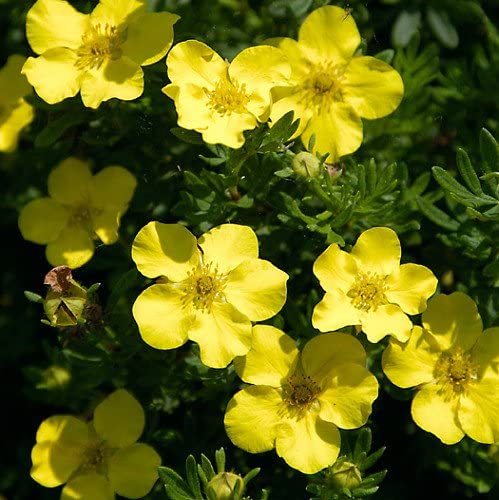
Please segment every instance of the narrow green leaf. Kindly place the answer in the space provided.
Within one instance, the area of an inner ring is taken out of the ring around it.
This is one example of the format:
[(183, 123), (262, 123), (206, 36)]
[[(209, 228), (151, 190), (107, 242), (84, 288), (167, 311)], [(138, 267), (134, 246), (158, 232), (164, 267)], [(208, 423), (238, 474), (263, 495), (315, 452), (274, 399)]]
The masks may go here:
[(416, 199), (417, 204), (421, 212), (429, 219), (436, 224), (442, 227), (451, 231), (456, 231), (459, 227), (459, 223), (453, 219), (444, 212), (429, 202), (424, 198), (417, 196)]
[(271, 144), (279, 145), (287, 141), (294, 133), (298, 129), (299, 120), (293, 121), (294, 117), (294, 111), (289, 111), (284, 115), (271, 127), (262, 141), (260, 148), (260, 150)]
[(387, 63), (387, 64), (391, 64), (393, 60), (395, 52), (393, 49), (387, 49), (385, 50), (380, 52), (376, 54), (375, 55), (374, 57), (383, 61)]
[(360, 465), (359, 463), (359, 468), (362, 472), (372, 467), (381, 457), (384, 453), (386, 449), (386, 447), (382, 447), (377, 450), (371, 454), (367, 456), (367, 457)]
[(223, 447), (215, 451), (215, 459), (217, 468), (217, 472), (220, 473), (225, 471), (225, 466), (226, 458), (224, 449)]
[(497, 261), (490, 263), (484, 267), (483, 272), (484, 275), (491, 278), (499, 278), (499, 260), (495, 260)]
[(201, 465), (206, 476), (209, 482), (215, 475), (215, 471), (209, 459), (203, 454), (201, 454)]
[(499, 146), (498, 144), (490, 132), (486, 129), (482, 128), (479, 138), (481, 155), (483, 162), (482, 166), (482, 170), (484, 174), (491, 173), (499, 171)]
[(181, 476), (177, 474), (174, 470), (164, 466), (158, 468), (159, 478), (164, 484), (166, 493), (171, 500), (193, 500), (193, 494)]
[(387, 470), (382, 470), (382, 471), (375, 473), (372, 474), (368, 476), (362, 480), (361, 487), (370, 487), (378, 485), (385, 477), (387, 473)]
[(24, 292), (24, 296), (31, 302), (38, 303), (43, 303), (43, 297), (33, 292), (25, 290)]
[(366, 497), (371, 495), (377, 492), (379, 488), (378, 486), (373, 486), (375, 487), (359, 488), (355, 489), (355, 496), (358, 497)]
[(376, 186), (378, 179), (376, 164), (374, 158), (371, 158), (366, 168), (366, 192), (367, 196), (371, 196), (375, 192)]
[(440, 185), (443, 189), (447, 191), (458, 199), (471, 201), (476, 197), (467, 189), (463, 186), (443, 168), (436, 166), (432, 167), (432, 168), (433, 175), (435, 179)]
[(203, 500), (203, 496), (201, 491), (199, 477), (197, 471), (197, 464), (195, 458), (191, 455), (189, 455), (186, 460), (185, 464), (185, 468), (187, 481), (193, 493), (196, 500)]
[(421, 13), (418, 11), (412, 12), (406, 11), (402, 11), (398, 16), (393, 26), (391, 36), (392, 44), (397, 47), (403, 47), (407, 46), (415, 32), (419, 29), (421, 22)]
[(371, 430), (367, 427), (360, 429), (357, 439), (355, 443), (353, 455), (354, 461), (357, 462), (358, 458), (362, 452), (368, 453), (371, 447), (372, 437)]
[(243, 481), (244, 485), (247, 485), (249, 481), (258, 475), (261, 469), (259, 468), (255, 468), (251, 470), (244, 476)]
[(174, 136), (183, 141), (190, 144), (199, 145), (203, 144), (202, 135), (192, 130), (189, 130), (178, 127), (174, 127), (169, 130)]
[(431, 178), (431, 174), (429, 172), (425, 172), (419, 176), (414, 182), (410, 188), (414, 195), (420, 195), (425, 191), (429, 184)]
[(469, 189), (476, 195), (479, 196), (483, 194), (479, 179), (472, 165), (468, 155), (464, 149), (458, 147), (456, 157), (457, 161), (457, 165), (460, 173)]
[(427, 11), (427, 20), (431, 30), (437, 39), (446, 47), (452, 49), (457, 48), (459, 41), (459, 37), (455, 27), (450, 21), (447, 13), (443, 11), (437, 11), (430, 7)]

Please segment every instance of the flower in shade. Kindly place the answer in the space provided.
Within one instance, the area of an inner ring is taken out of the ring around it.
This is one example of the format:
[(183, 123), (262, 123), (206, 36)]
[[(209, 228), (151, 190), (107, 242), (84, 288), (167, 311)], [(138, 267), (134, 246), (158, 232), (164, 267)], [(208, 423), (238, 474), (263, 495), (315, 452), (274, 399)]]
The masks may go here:
[(371, 406), (378, 393), (378, 384), (375, 377), (365, 368), (366, 354), (360, 342), (352, 336), (340, 333), (332, 333), (316, 336), (308, 342), (300, 353), (294, 341), (282, 331), (270, 326), (258, 325), (253, 328), (253, 341), (251, 349), (245, 357), (237, 358), (234, 363), (237, 372), (243, 381), (251, 385), (238, 392), (228, 403), (224, 421), (228, 436), (235, 445), (251, 453), (263, 452), (275, 448), (277, 452), (290, 466), (310, 475), (334, 463), (340, 451), (340, 434), (338, 428), (353, 429), (360, 427), (366, 422), (371, 412)]
[(417, 387), (417, 392), (412, 402), (411, 411), (414, 422), (423, 429), (434, 434), (445, 444), (453, 444), (459, 442), (465, 434), (481, 443), (499, 443), (499, 327), (489, 328), (482, 332), (482, 322), (474, 301), (464, 293), (456, 292), (449, 295), (439, 295), (432, 299), (422, 317), (423, 328), (416, 325), (408, 343), (404, 345), (392, 338), (383, 354), (382, 363), (384, 373), (396, 385), (403, 388)]
[(311, 151), (329, 155), (327, 161), (333, 161), (358, 149), (362, 141), (362, 118), (373, 119), (384, 117), (396, 109), (403, 97), (403, 82), (398, 72), (384, 62), (373, 57), (354, 55), (362, 40), (352, 16), (346, 15), (344, 9), (334, 6), (324, 6), (312, 12), (304, 21), (299, 31), (298, 41), (288, 38), (275, 38), (275, 43), (288, 57), (292, 70), (289, 87), (275, 90), (275, 99), (270, 118), (274, 122), (290, 110), (294, 111), (295, 118), (300, 118), (300, 125), (295, 135), (300, 136), (304, 144), (308, 148), (311, 137), (315, 135), (315, 145)]
[(371, 342), (377, 342), (387, 335), (392, 335), (404, 343), (409, 337), (413, 325), (407, 315), (419, 314), (426, 309), (427, 300), (436, 290), (437, 280), (431, 271), (424, 266), (410, 263), (400, 265), (401, 249), (399, 239), (394, 231), (385, 227), (376, 227), (365, 231), (361, 234), (350, 253), (340, 250), (337, 244), (330, 245), (314, 262), (313, 270), (326, 292), (325, 296), (314, 309), (312, 322), (315, 327), (324, 332), (331, 331), (350, 325), (360, 326)]
[(179, 17), (166, 12), (146, 13), (146, 2), (141, 0), (101, 0), (89, 15), (76, 11), (66, 0), (38, 0), (27, 13), (27, 38), (33, 50), (40, 57), (29, 57), (23, 68), (23, 72), (40, 97), (50, 104), (57, 103), (80, 92), (85, 107), (96, 108), (104, 101), (114, 98), (125, 100), (133, 100), (142, 94), (144, 86), (144, 75), (141, 67), (155, 63), (166, 54), (173, 41), (173, 26)]
[(181, 346), (189, 339), (199, 343), (201, 361), (208, 366), (218, 368), (226, 367), (235, 356), (246, 355), (251, 345), (252, 321), (266, 320), (279, 312), (286, 299), (286, 282), (289, 276), (267, 261), (258, 258), (258, 243), (256, 235), (250, 227), (233, 224), (223, 224), (212, 229), (197, 239), (182, 225), (151, 222), (139, 231), (133, 243), (132, 257), (141, 273), (150, 278), (159, 278), (157, 282), (142, 292), (133, 305), (133, 315), (138, 325), (140, 334), (146, 343), (158, 349), (171, 349)]
[(11, 55), (8, 59), (6, 65), (0, 69), (0, 152), (12, 152), (17, 148), (18, 136), (22, 129), (32, 122), (34, 115), (33, 107), (26, 102), (23, 98), (32, 92), (32, 90), (26, 79), (21, 73), (21, 69), (26, 59), (25, 57), (18, 55)]
[(36, 442), (31, 455), (32, 462), (31, 477), (45, 487), (56, 487), (66, 483), (62, 491), (61, 500), (113, 500), (116, 493), (124, 497), (134, 499), (145, 496), (151, 489), (158, 477), (157, 469), (161, 463), (161, 458), (151, 446), (137, 442), (143, 431), (145, 423), (144, 411), (138, 401), (126, 390), (120, 389), (111, 394), (96, 407), (93, 414), (93, 420), (89, 422), (70, 415), (55, 415), (43, 421), (37, 431)]
[(163, 88), (163, 92), (174, 100), (178, 116), (178, 123), (181, 127), (200, 132), (205, 142), (211, 144), (219, 143), (234, 148), (240, 148), (245, 142), (243, 131), (254, 129), (258, 123), (267, 121), (272, 103), (271, 90), (275, 85), (285, 85), (290, 74), (291, 69), (284, 54), (278, 48), (267, 46), (250, 47), (239, 53), (230, 64), (205, 44), (195, 40), (188, 40), (174, 46), (167, 57), (168, 75), (172, 83)]
[(87, 162), (71, 157), (59, 164), (50, 174), (48, 180), (48, 191), (50, 196), (36, 199), (27, 204), (21, 211), (18, 222), (23, 238), (36, 243), (46, 245), (46, 255), (48, 262), (54, 266), (66, 265), (72, 268), (80, 267), (92, 258), (94, 251), (94, 239), (99, 239), (106, 245), (114, 243), (118, 238), (118, 231), (121, 215), (126, 211), (136, 186), (136, 179), (130, 172), (119, 166), (108, 166), (93, 176)]

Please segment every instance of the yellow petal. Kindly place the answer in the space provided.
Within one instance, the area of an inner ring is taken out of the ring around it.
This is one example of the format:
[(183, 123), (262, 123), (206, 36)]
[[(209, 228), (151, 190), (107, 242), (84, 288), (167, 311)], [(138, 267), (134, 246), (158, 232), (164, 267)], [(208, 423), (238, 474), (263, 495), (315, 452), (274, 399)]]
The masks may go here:
[(37, 443), (33, 449), (31, 456), (33, 464), (30, 473), (33, 479), (45, 487), (55, 487), (67, 481), (70, 476), (80, 465), (89, 439), (87, 425), (81, 420), (69, 415), (55, 415), (43, 421), (38, 429), (36, 437)]
[(17, 104), (10, 112), (7, 118), (3, 120), (0, 119), (0, 152), (13, 152), (17, 147), (19, 132), (30, 123), (31, 123), (34, 117), (34, 108), (22, 99), (20, 99)]
[(133, 316), (138, 325), (141, 338), (149, 345), (158, 349), (172, 349), (184, 344), (187, 340), (187, 333), (193, 321), (193, 317), (189, 310), (184, 308), (183, 295), (181, 291), (170, 285), (162, 284), (155, 284), (143, 291), (136, 300), (133, 306)]
[(83, 35), (89, 24), (89, 18), (72, 7), (67, 1), (61, 0), (38, 0), (31, 8), (28, 12), (26, 18), (26, 30), (27, 38), (32, 48), (37, 54), (41, 54), (51, 49), (64, 47), (70, 49), (76, 49), (80, 46)]
[(108, 464), (108, 476), (112, 489), (121, 496), (132, 499), (141, 498), (149, 492), (158, 478), (157, 468), (161, 465), (161, 458), (153, 448), (145, 444), (140, 443), (136, 443), (124, 448), (120, 449), (115, 453), (111, 457)]
[(401, 102), (404, 91), (404, 85), (398, 72), (386, 63), (373, 57), (363, 56), (353, 58), (348, 65), (341, 83), (344, 99), (349, 103), (359, 116), (369, 119), (381, 118), (393, 112)]
[(290, 337), (280, 330), (268, 325), (254, 325), (252, 332), (252, 342), (250, 351), (244, 357), (236, 358), (234, 364), (236, 371), (241, 379), (247, 383), (271, 386), (276, 387), (281, 387), (283, 380), (292, 374), (295, 368), (299, 354), (295, 341)]
[(334, 424), (324, 421), (314, 414), (307, 412), (300, 420), (290, 420), (285, 424), (281, 424), (277, 429), (276, 448), (278, 455), (284, 459), (288, 465), (306, 474), (313, 474), (334, 463), (338, 456), (340, 449), (340, 433)]
[(89, 472), (77, 475), (66, 484), (61, 493), (60, 500), (115, 500), (115, 496), (107, 479), (103, 476), (94, 472)]
[(99, 2), (90, 15), (93, 24), (99, 24), (104, 25), (108, 24), (112, 26), (126, 25), (145, 12), (146, 4), (143, 0), (100, 0)]
[(365, 366), (366, 360), (366, 353), (361, 343), (353, 336), (341, 333), (328, 333), (330, 334), (318, 335), (307, 342), (302, 352), (301, 363), (305, 374), (311, 377), (317, 381), (321, 381), (330, 374), (331, 369), (343, 363), (353, 363)]
[(464, 433), (460, 426), (457, 417), (457, 407), (458, 399), (453, 399), (449, 400), (444, 398), (438, 385), (432, 384), (427, 384), (417, 393), (412, 402), (411, 411), (412, 417), (416, 424), (424, 430), (435, 435), (445, 444), (454, 444), (460, 441), (464, 437)]
[(226, 299), (252, 321), (263, 321), (277, 314), (283, 306), (286, 300), (286, 282), (290, 276), (274, 266), (269, 262), (261, 259), (247, 259), (230, 272), (224, 291)]
[(324, 6), (313, 11), (304, 21), (299, 31), (299, 43), (317, 51), (317, 59), (337, 61), (346, 60), (350, 58), (360, 44), (361, 39), (353, 17), (347, 13), (344, 9), (334, 6)]
[(399, 306), (392, 304), (386, 304), (378, 307), (375, 311), (371, 311), (364, 315), (362, 319), (362, 330), (366, 335), (369, 341), (375, 343), (379, 341), (387, 335), (391, 335), (401, 342), (406, 342), (409, 338), (413, 324), (406, 314), (401, 310)]
[(201, 87), (205, 87), (211, 91), (219, 79), (227, 75), (227, 64), (218, 54), (205, 44), (196, 40), (188, 40), (177, 44), (172, 48), (167, 57), (166, 62), (168, 70), (168, 76), (171, 82), (176, 85), (192, 84)]
[(88, 204), (88, 187), (92, 176), (88, 162), (83, 161), (73, 157), (69, 157), (60, 163), (56, 168), (52, 170), (48, 178), (48, 191), (51, 197), (60, 203), (68, 205), (77, 206)]
[(54, 104), (60, 102), (66, 98), (75, 96), (80, 90), (83, 75), (76, 65), (76, 54), (68, 48), (54, 48), (45, 52), (37, 58), (29, 57), (23, 67), (22, 72), (40, 97), (49, 104)]
[(496, 367), (489, 367), (480, 379), (474, 383), (470, 383), (467, 389), (460, 398), (460, 405), (458, 411), (458, 418), (462, 428), (467, 435), (478, 442), (491, 444), (499, 442), (499, 422), (498, 418), (499, 412), (499, 375)]
[(144, 76), (143, 71), (137, 63), (126, 57), (121, 57), (120, 59), (107, 61), (100, 68), (87, 72), (83, 77), (81, 83), (81, 96), (84, 105), (95, 109), (99, 107), (102, 102), (114, 98), (116, 98), (127, 101), (136, 99), (143, 93), (144, 85)]
[(351, 287), (355, 279), (357, 272), (357, 264), (355, 258), (346, 252), (342, 251), (337, 244), (332, 244), (315, 260), (313, 267), (313, 271), (319, 280), (323, 289), (327, 291), (336, 290), (340, 290), (346, 293)]
[(249, 112), (236, 112), (221, 114), (217, 113), (213, 113), (211, 122), (204, 130), (197, 129), (202, 135), (204, 141), (208, 144), (221, 144), (236, 149), (242, 147), (245, 141), (243, 133), (245, 131), (254, 129), (257, 125), (257, 120), (255, 116)]
[(115, 243), (119, 237), (118, 232), (120, 221), (121, 212), (115, 209), (113, 210), (105, 210), (92, 215), (92, 227), (95, 233), (103, 243), (107, 245)]
[(196, 238), (183, 226), (179, 224), (166, 224), (152, 221), (142, 228), (135, 237), (132, 247), (132, 257), (139, 271), (146, 277), (153, 278), (164, 276), (173, 281), (183, 281), (187, 276), (189, 271), (199, 263), (199, 253)]
[(117, 166), (110, 166), (103, 169), (90, 179), (89, 185), (88, 189), (92, 206), (102, 209), (119, 208), (123, 208), (130, 202), (137, 184), (136, 177), (123, 167)]
[(489, 368), (491, 368), (498, 371), (499, 367), (499, 327), (494, 327), (485, 330), (482, 335), (481, 334), (472, 349), (472, 361), (473, 365), (479, 368), (479, 372), (483, 372)]
[(443, 351), (453, 346), (458, 346), (466, 350), (470, 349), (475, 343), (479, 337), (482, 331), (482, 322), (475, 302), (468, 296), (461, 292), (455, 292), (449, 295), (441, 294), (431, 299), (428, 303), (428, 307), (422, 317), (423, 327), (431, 332)]
[(361, 325), (361, 318), (360, 311), (353, 306), (350, 299), (341, 291), (332, 289), (331, 291), (327, 292), (322, 300), (315, 306), (312, 317), (312, 322), (313, 326), (323, 332), (330, 332), (346, 326)]
[(143, 432), (145, 423), (145, 417), (143, 409), (139, 402), (127, 391), (123, 389), (118, 389), (105, 398), (95, 409), (93, 423), (96, 433), (112, 447), (122, 448), (130, 445), (136, 442)]
[(320, 417), (324, 420), (331, 422), (343, 429), (355, 429), (366, 423), (372, 411), (372, 404), (378, 395), (378, 384), (376, 379), (364, 366), (347, 362), (333, 367), (329, 373), (329, 379), (326, 386), (326, 380), (323, 381), (324, 391), (319, 395), (320, 407)]
[(382, 276), (387, 276), (398, 269), (401, 255), (401, 249), (400, 242), (396, 233), (392, 229), (385, 227), (374, 227), (363, 232), (360, 236), (352, 249), (351, 253), (357, 260), (359, 268), (367, 272), (372, 272)]
[(251, 453), (259, 453), (273, 449), (276, 435), (276, 427), (282, 420), (281, 416), (285, 405), (277, 389), (265, 386), (249, 386), (235, 394), (228, 404), (224, 419), (225, 428), (228, 436), (233, 443), (242, 449)]
[(0, 87), (2, 90), (2, 94), (0, 97), (0, 103), (16, 103), (20, 98), (24, 97), (32, 92), (32, 88), (28, 83), (24, 75), (21, 74), (22, 67), (26, 61), (26, 57), (16, 54), (9, 56), (5, 65), (0, 70)]
[(258, 241), (255, 233), (250, 227), (236, 224), (223, 224), (210, 230), (202, 235), (198, 241), (199, 245), (202, 249), (204, 263), (212, 263), (218, 267), (219, 272), (224, 273), (228, 273), (234, 269), (246, 259), (258, 258)]
[(24, 207), (20, 214), (18, 222), (19, 228), (24, 239), (40, 244), (46, 244), (57, 239), (68, 222), (69, 216), (69, 212), (57, 202), (47, 197), (33, 200)]
[(73, 269), (79, 268), (92, 258), (94, 251), (94, 244), (87, 231), (75, 226), (67, 226), (60, 234), (56, 240), (49, 243), (46, 248), (46, 257), (49, 263), (55, 266), (66, 265)]
[(382, 358), (382, 366), (385, 374), (391, 382), (400, 387), (404, 388), (413, 387), (425, 383), (431, 382), (434, 377), (434, 369), (440, 355), (441, 351), (432, 339), (430, 334), (418, 326), (414, 326), (408, 342), (404, 343), (398, 341), (392, 338), (384, 352)]
[(166, 12), (152, 13), (147, 13), (136, 17), (128, 24), (126, 37), (126, 41), (122, 46), (123, 54), (142, 66), (153, 64), (165, 56), (173, 41), (173, 26), (179, 18), (177, 15)]
[(345, 103), (339, 102), (335, 102), (330, 105), (326, 105), (314, 108), (314, 112), (308, 122), (301, 136), (302, 142), (307, 149), (311, 138), (315, 134), (315, 145), (311, 152), (317, 152), (322, 155), (329, 153), (328, 162), (336, 162), (340, 157), (354, 152), (361, 146), (363, 134), (362, 129), (362, 122), (351, 106)]
[(439, 282), (430, 269), (424, 266), (415, 264), (403, 264), (390, 275), (386, 281), (388, 288), (385, 295), (389, 302), (394, 303), (400, 306), (404, 312), (413, 315), (423, 312), (427, 306), (427, 299), (433, 295)]
[(251, 345), (251, 332), (252, 326), (250, 320), (234, 308), (231, 304), (214, 302), (210, 312), (197, 312), (195, 321), (188, 333), (188, 337), (199, 344), (201, 361), (207, 366), (214, 368), (224, 368), (237, 356), (246, 355)]

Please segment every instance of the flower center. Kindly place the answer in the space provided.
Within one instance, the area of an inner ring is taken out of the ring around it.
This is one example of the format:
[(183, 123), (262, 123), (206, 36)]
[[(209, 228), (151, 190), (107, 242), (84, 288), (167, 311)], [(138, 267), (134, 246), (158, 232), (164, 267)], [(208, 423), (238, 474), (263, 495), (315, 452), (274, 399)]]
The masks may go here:
[(356, 277), (355, 281), (351, 289), (347, 292), (347, 296), (350, 297), (352, 305), (356, 308), (365, 312), (369, 312), (372, 308), (373, 312), (381, 305), (386, 302), (385, 295), (384, 295), (387, 287), (386, 282), (386, 278), (372, 272), (365, 273), (359, 273)]
[(342, 85), (342, 81), (344, 77), (345, 65), (336, 65), (330, 62), (325, 64), (314, 65), (310, 68), (310, 72), (304, 82), (302, 87), (305, 92), (306, 98), (309, 103), (313, 105), (317, 105), (321, 106), (330, 104), (334, 101), (343, 101)]
[(90, 27), (83, 35), (81, 44), (76, 53), (77, 57), (76, 66), (80, 69), (98, 69), (107, 60), (115, 60), (120, 58), (122, 54), (121, 47), (124, 41), (124, 34), (116, 26), (112, 26), (106, 23), (105, 25), (97, 24)]
[(477, 379), (477, 369), (471, 360), (471, 354), (460, 347), (457, 347), (450, 351), (442, 353), (435, 367), (435, 375), (439, 383), (445, 391), (450, 391), (455, 394), (464, 392), (467, 386), (472, 382)]
[(224, 298), (223, 291), (227, 280), (227, 276), (219, 273), (217, 267), (210, 264), (201, 264), (190, 271), (188, 277), (184, 283), (184, 305), (189, 303), (193, 305), (195, 309), (210, 312), (212, 304), (216, 300), (221, 300)]
[(84, 454), (80, 467), (80, 471), (92, 471), (105, 472), (106, 464), (107, 460), (111, 453), (111, 449), (102, 442), (95, 442), (88, 446)]
[(245, 84), (239, 85), (240, 84), (230, 82), (227, 78), (221, 78), (216, 85), (214, 90), (210, 91), (205, 90), (209, 100), (210, 107), (219, 113), (223, 115), (227, 113), (230, 114), (234, 112), (242, 113), (246, 110), (246, 106), (250, 99), (246, 92)]
[(302, 375), (292, 375), (287, 381), (287, 383), (284, 388), (285, 395), (284, 399), (288, 404), (298, 410), (305, 411), (309, 409), (316, 400), (320, 390), (318, 385), (311, 377)]
[(92, 214), (90, 209), (85, 206), (80, 206), (72, 209), (69, 221), (69, 225), (75, 225), (83, 227), (88, 228), (91, 223)]

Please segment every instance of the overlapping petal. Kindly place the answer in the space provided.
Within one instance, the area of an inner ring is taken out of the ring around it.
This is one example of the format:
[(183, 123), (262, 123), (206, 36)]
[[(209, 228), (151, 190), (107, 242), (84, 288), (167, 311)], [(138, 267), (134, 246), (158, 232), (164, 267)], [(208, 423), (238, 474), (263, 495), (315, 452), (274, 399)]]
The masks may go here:
[(74, 157), (69, 157), (61, 162), (56, 168), (51, 171), (48, 178), (48, 192), (52, 198), (62, 204), (78, 207), (87, 203), (89, 198), (89, 192), (88, 187), (92, 177), (88, 162), (86, 162)]
[(313, 267), (313, 271), (319, 280), (323, 289), (327, 291), (340, 290), (346, 293), (351, 288), (358, 270), (356, 259), (348, 253), (341, 250), (337, 244), (331, 244), (315, 261)]
[(97, 24), (114, 26), (127, 25), (146, 11), (146, 2), (143, 0), (100, 0), (98, 4), (94, 9), (90, 15), (93, 23)]
[(387, 304), (380, 306), (366, 314), (362, 319), (362, 329), (366, 335), (370, 342), (374, 343), (379, 341), (387, 335), (390, 335), (402, 342), (408, 341), (413, 326), (411, 321), (405, 313), (396, 304)]
[(108, 166), (100, 171), (90, 179), (88, 188), (90, 200), (93, 206), (102, 209), (122, 209), (128, 204), (132, 197), (137, 184), (136, 177), (123, 167), (117, 166)]
[(115, 500), (115, 495), (108, 480), (102, 475), (93, 472), (89, 472), (84, 474), (78, 474), (66, 484), (61, 493), (61, 500)]
[(66, 265), (73, 269), (80, 267), (91, 259), (95, 249), (94, 244), (88, 232), (78, 226), (67, 226), (62, 230), (57, 239), (48, 243), (45, 251), (48, 262), (54, 266)]
[(209, 125), (202, 129), (195, 128), (202, 133), (203, 141), (209, 144), (222, 144), (235, 149), (241, 148), (245, 141), (243, 132), (247, 130), (251, 130), (255, 128), (257, 124), (257, 118), (249, 112), (234, 112), (222, 114), (217, 113), (213, 113)]
[(322, 300), (315, 306), (312, 317), (312, 322), (313, 326), (323, 332), (328, 332), (336, 330), (346, 326), (353, 325), (361, 325), (361, 314), (359, 310), (353, 306), (351, 301), (344, 292), (332, 289), (331, 291), (327, 292)]

